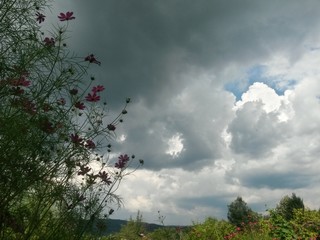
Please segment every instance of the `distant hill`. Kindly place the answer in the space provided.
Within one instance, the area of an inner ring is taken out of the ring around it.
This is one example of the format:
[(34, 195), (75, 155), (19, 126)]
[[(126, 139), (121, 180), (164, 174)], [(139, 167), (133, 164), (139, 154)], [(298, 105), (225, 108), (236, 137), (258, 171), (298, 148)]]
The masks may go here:
[[(113, 219), (110, 219), (106, 220), (108, 231), (108, 232), (112, 233), (121, 231), (120, 230), (122, 225), (126, 225), (128, 221), (126, 220)], [(150, 231), (154, 231), (154, 230), (159, 228), (163, 228), (165, 226), (157, 224), (143, 223), (145, 226), (146, 230)]]
[[(119, 232), (122, 226), (127, 224), (128, 222), (127, 220), (113, 219), (100, 219), (96, 221), (98, 222), (105, 227), (102, 228), (106, 230), (104, 230), (99, 232), (98, 227), (94, 227), (92, 230), (92, 232), (96, 233), (100, 232), (98, 234), (103, 236), (108, 235)], [(170, 227), (157, 224), (143, 223), (144, 224), (147, 231), (150, 232), (151, 232), (159, 228)]]
[(104, 233), (110, 234), (114, 233), (119, 232), (122, 226), (127, 224), (128, 221), (127, 220), (113, 219), (107, 219), (105, 220), (106, 224), (106, 227), (107, 225), (106, 232)]

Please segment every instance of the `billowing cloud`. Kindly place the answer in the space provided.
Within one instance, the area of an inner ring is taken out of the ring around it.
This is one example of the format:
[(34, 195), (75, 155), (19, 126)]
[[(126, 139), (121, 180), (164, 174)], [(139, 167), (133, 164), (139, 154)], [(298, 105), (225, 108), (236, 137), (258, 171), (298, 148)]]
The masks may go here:
[(240, 153), (247, 154), (251, 157), (257, 157), (259, 158), (264, 155), (268, 155), (272, 154), (272, 149), (284, 140), (288, 134), (288, 125), (287, 121), (290, 116), (290, 112), (286, 111), (288, 108), (285, 96), (278, 96), (275, 91), (264, 84), (258, 82), (250, 86), (249, 90), (242, 95), (242, 99), (236, 103), (236, 116), (229, 125), (227, 131), (231, 134), (232, 138), (230, 148), (236, 153)]

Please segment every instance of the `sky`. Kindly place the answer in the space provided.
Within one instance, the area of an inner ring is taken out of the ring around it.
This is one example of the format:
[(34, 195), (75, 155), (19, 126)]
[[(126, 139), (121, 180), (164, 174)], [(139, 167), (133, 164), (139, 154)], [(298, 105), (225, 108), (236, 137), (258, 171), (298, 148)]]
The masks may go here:
[(94, 1), (78, 0), (55, 0), (51, 9), (52, 14), (73, 10), (76, 19), (69, 22), (70, 39), (68, 44), (80, 57), (93, 53), (101, 62), (101, 66), (93, 66), (91, 70), (99, 83), (106, 87), (105, 96), (112, 116), (120, 111), (127, 96), (132, 99), (124, 123), (117, 128), (117, 137), (112, 145), (115, 152), (133, 154), (145, 161), (144, 167), (124, 179), (117, 193), (123, 198), (124, 206), (113, 214), (114, 219), (128, 219), (140, 210), (145, 221), (157, 223), (158, 211), (165, 217), (164, 225), (188, 225), (194, 222), (201, 222), (208, 217), (227, 219), (227, 206), (239, 196), (255, 211), (264, 214), (266, 209), (275, 207), (282, 197), (296, 193), (310, 209), (320, 208), (319, 172), (320, 140), (320, 2), (316, 0), (285, 0), (281, 1), (231, 0), (224, 1), (212, 0), (98, 0)]

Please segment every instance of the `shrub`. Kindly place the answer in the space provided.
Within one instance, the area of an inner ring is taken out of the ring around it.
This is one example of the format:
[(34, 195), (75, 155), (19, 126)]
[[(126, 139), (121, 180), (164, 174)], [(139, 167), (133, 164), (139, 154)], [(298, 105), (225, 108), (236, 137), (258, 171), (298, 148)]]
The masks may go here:
[(296, 233), (301, 239), (316, 239), (316, 237), (320, 237), (320, 212), (315, 210), (305, 209), (300, 209), (294, 209), (293, 214), (293, 218), (291, 222)]
[(275, 239), (287, 240), (292, 239), (296, 239), (297, 236), (291, 223), (286, 220), (283, 216), (277, 213), (277, 211), (273, 210), (269, 210), (270, 216), (269, 220), (271, 225), (270, 236)]
[(192, 228), (189, 234), (189, 236), (190, 240), (207, 239), (224, 239), (224, 237), (230, 234), (234, 230), (234, 226), (231, 224), (223, 220), (220, 221), (214, 218), (207, 218), (204, 223), (200, 224), (195, 224)]

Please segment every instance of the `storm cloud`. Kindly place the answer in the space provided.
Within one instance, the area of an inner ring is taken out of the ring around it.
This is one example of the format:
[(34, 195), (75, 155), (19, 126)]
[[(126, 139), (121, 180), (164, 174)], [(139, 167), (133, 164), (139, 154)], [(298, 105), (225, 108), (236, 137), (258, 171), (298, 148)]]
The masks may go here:
[(118, 127), (114, 147), (115, 153), (133, 154), (145, 160), (145, 167), (126, 179), (118, 192), (124, 198), (125, 206), (115, 214), (115, 218), (128, 218), (140, 209), (147, 221), (156, 222), (158, 209), (166, 216), (166, 224), (190, 224), (194, 220), (202, 220), (209, 215), (225, 219), (228, 204), (239, 195), (257, 211), (263, 212), (266, 204), (273, 206), (285, 195), (294, 192), (301, 197), (310, 208), (319, 208), (315, 199), (320, 197), (316, 189), (318, 162), (320, 147), (320, 114), (319, 103), (320, 89), (319, 50), (320, 30), (319, 1), (272, 1), (152, 0), (141, 0), (133, 1), (117, 0), (88, 2), (84, 0), (62, 1), (53, 1), (52, 14), (64, 11), (73, 11), (77, 19), (69, 24), (70, 36), (67, 45), (82, 57), (92, 53), (103, 63), (92, 68), (90, 74), (94, 74), (98, 82), (106, 86), (106, 99), (110, 108), (110, 116), (115, 115), (123, 105), (126, 97), (130, 97), (132, 101), (123, 125)]

